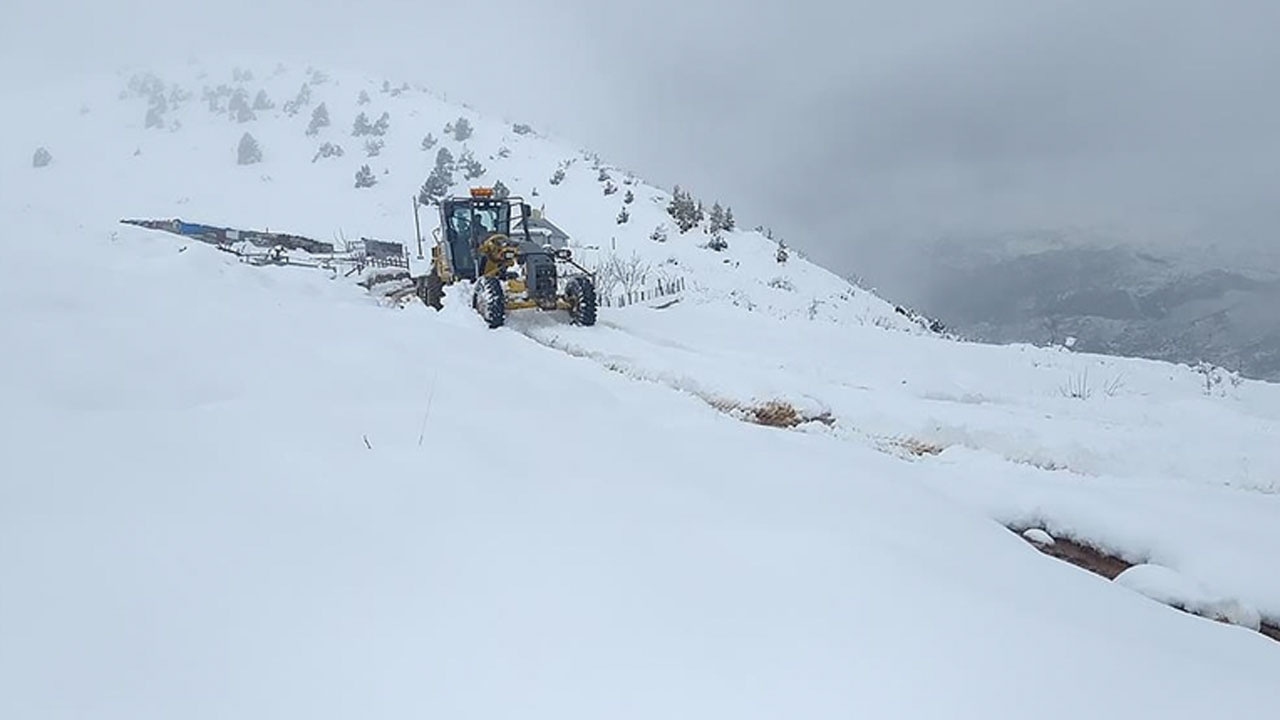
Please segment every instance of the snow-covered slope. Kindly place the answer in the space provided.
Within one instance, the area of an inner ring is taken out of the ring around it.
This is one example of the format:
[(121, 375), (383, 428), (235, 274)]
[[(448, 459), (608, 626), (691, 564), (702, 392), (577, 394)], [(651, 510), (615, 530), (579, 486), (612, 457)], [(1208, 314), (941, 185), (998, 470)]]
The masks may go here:
[[(465, 112), (419, 91), (383, 96), (380, 80), (333, 76), (311, 90), (334, 118), (327, 137), (304, 136), (309, 111), (237, 124), (192, 102), (171, 114), (180, 130), (143, 129), (145, 103), (116, 97), (128, 76), (38, 100), (10, 129), (0, 173), (4, 236), (0, 441), (0, 712), (4, 717), (920, 717), (1269, 717), (1280, 700), (1280, 647), (1257, 633), (1176, 612), (1129, 589), (1044, 557), (1001, 525), (1042, 527), (1175, 572), (1202, 593), (1280, 619), (1277, 387), (1253, 382), (1211, 388), (1189, 368), (1036, 349), (966, 345), (925, 334), (881, 300), (798, 258), (780, 267), (766, 238), (734, 232), (722, 254), (672, 230), (665, 244), (647, 238), (664, 216), (665, 193), (637, 184), (631, 223), (616, 225), (619, 195), (604, 197), (589, 160), (578, 160), (554, 189), (545, 180), (574, 151), (475, 115), (471, 147), (494, 178), (538, 199), (577, 242), (632, 253), (687, 280), (688, 292), (669, 308), (605, 308), (596, 328), (571, 327), (551, 315), (519, 315), (502, 331), (485, 330), (456, 286), (442, 311), (386, 308), (349, 280), (309, 269), (251, 267), (206, 246), (114, 223), (121, 216), (167, 217), (312, 234), (411, 238), (410, 198), (433, 164), (420, 139)], [(392, 118), (382, 155), (364, 160), (347, 134), (361, 88)], [(745, 422), (770, 402), (819, 420), (784, 429)], [(276, 104), (297, 91), (302, 74), (253, 68)], [(264, 146), (263, 164), (236, 166), (235, 143), (247, 128)], [(351, 176), (366, 161), (380, 174), (377, 187), (355, 190)], [(345, 157), (309, 162), (323, 140), (346, 144)], [(34, 146), (47, 145), (54, 163), (32, 169)]]

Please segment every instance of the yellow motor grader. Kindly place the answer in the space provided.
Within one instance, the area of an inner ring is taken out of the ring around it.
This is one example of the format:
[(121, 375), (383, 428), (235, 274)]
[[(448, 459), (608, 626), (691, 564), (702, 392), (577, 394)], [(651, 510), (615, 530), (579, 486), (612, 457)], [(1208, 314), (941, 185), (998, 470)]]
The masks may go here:
[[(534, 212), (521, 198), (513, 196), (498, 197), (490, 187), (473, 187), (468, 194), (439, 200), (439, 225), (432, 233), (431, 261), (427, 274), (414, 278), (416, 293), (429, 306), (441, 310), (445, 287), (464, 280), (474, 282), (472, 305), (491, 329), (503, 326), (508, 311), (531, 308), (547, 311), (567, 311), (572, 323), (588, 326), (596, 324), (597, 300), (592, 274), (573, 261), (570, 249), (534, 242), (529, 228)], [(415, 223), (419, 205), (415, 204)]]

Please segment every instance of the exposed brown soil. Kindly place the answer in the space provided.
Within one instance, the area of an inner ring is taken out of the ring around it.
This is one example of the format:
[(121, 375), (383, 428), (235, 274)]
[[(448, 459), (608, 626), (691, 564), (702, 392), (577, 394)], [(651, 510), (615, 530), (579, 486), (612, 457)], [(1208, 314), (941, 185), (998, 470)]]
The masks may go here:
[(814, 416), (807, 416), (803, 414), (790, 404), (782, 401), (770, 401), (763, 404), (746, 409), (750, 419), (757, 424), (775, 427), (791, 428), (805, 422), (817, 421), (829, 426), (834, 424), (834, 418), (826, 413)]
[[(1043, 553), (1087, 570), (1108, 579), (1112, 580), (1125, 570), (1133, 566), (1133, 563), (1099, 550), (1091, 546), (1068, 539), (1055, 537), (1052, 545), (1036, 543), (1022, 535), (1028, 528), (1010, 527), (1010, 529)], [(1275, 641), (1280, 642), (1280, 624), (1264, 619), (1259, 633)]]
[(920, 440), (916, 438), (907, 437), (893, 440), (892, 444), (915, 456), (920, 457), (927, 455), (938, 455), (946, 449), (944, 446)]

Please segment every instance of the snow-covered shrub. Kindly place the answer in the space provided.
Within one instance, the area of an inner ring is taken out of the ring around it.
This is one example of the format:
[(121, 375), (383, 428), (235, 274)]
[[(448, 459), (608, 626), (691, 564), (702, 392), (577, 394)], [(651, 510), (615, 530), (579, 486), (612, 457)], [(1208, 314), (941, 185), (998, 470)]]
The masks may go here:
[(305, 135), (312, 136), (318, 134), (319, 130), (330, 125), (330, 119), (326, 104), (322, 102), (314, 110)]
[(558, 185), (562, 183), (565, 178), (565, 172), (563, 168), (557, 168), (549, 180), (550, 185)]
[(624, 204), (630, 204), (634, 202), (634, 194), (632, 190), (628, 189), (624, 195), (623, 200)]
[(1204, 395), (1212, 395), (1216, 391), (1225, 397), (1226, 391), (1226, 385), (1235, 388), (1239, 387), (1243, 381), (1238, 372), (1232, 372), (1206, 361), (1201, 361), (1191, 368), (1202, 377)]
[(384, 136), (389, 129), (389, 113), (384, 111), (373, 125), (372, 130), (372, 134), (379, 136)]
[(371, 187), (377, 184), (377, 179), (369, 166), (365, 164), (355, 173), (355, 188), (364, 188)]
[(429, 132), (423, 139), (421, 143), (421, 149), (425, 151), (429, 150), (437, 144), (437, 139)]
[(728, 243), (723, 236), (722, 232), (718, 227), (712, 230), (711, 238), (707, 244), (707, 248), (717, 252), (725, 251), (728, 247)]
[(147, 128), (161, 128), (165, 127), (165, 118), (164, 120), (165, 106), (162, 104), (153, 104), (149, 107), (145, 116), (144, 125)]
[(238, 164), (243, 165), (254, 164), (262, 161), (262, 151), (260, 145), (250, 133), (246, 132), (243, 135), (238, 145), (237, 158)]
[(513, 132), (518, 135), (526, 135), (532, 133), (532, 128), (528, 124), (516, 123), (512, 127)]
[(250, 82), (254, 79), (251, 70), (239, 68), (238, 67), (233, 69), (233, 80), (236, 82)]
[(497, 156), (504, 159), (509, 158), (511, 154), (511, 151), (508, 147), (504, 146), (499, 148), (497, 152)]
[(345, 154), (343, 148), (339, 145), (329, 142), (324, 142), (318, 149), (312, 161), (313, 163), (320, 159), (332, 157), (341, 157)]
[(789, 279), (779, 276), (777, 276), (768, 281), (768, 286), (772, 288), (789, 292), (794, 292), (795, 288), (793, 283)]
[(42, 168), (48, 166), (52, 161), (52, 155), (45, 147), (41, 146), (36, 149), (33, 155), (32, 164), (33, 168)]
[(370, 139), (365, 141), (364, 148), (367, 157), (379, 156), (384, 146), (384, 141), (379, 138), (377, 139)]
[(605, 168), (601, 167), (598, 172), (597, 182), (609, 182), (612, 178)]
[(357, 104), (362, 106), (370, 103), (371, 101), (370, 97), (366, 90), (361, 90), (358, 96)]
[(624, 224), (628, 222), (630, 218), (630, 215), (627, 210), (625, 206), (623, 206), (620, 211), (616, 218), (617, 224)]
[(493, 196), (498, 199), (504, 199), (510, 196), (510, 189), (500, 180), (496, 180), (492, 186)]
[(667, 242), (667, 232), (665, 224), (658, 224), (648, 238), (655, 242)]

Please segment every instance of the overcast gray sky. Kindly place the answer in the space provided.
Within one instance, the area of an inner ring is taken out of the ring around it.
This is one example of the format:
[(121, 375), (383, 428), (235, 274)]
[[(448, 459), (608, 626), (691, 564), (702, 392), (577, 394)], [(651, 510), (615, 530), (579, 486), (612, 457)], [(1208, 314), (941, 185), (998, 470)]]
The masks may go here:
[(179, 61), (189, 55), (275, 54), (306, 58), (319, 65), (372, 71), (434, 86), (481, 109), (510, 114), (579, 142), (663, 185), (679, 182), (705, 197), (730, 202), (744, 222), (771, 224), (793, 243), (841, 272), (856, 272), (888, 291), (914, 295), (903, 259), (924, 240), (1035, 228), (1104, 228), (1118, 233), (1250, 243), (1273, 242), (1280, 185), (1280, 1), (1209, 2), (1138, 0), (945, 0), (726, 3), (709, 0), (597, 0), (453, 2), (370, 0), (363, 2), (266, 0), (189, 4), (148, 0), (6, 0), (0, 32), (1, 74), (30, 78), (129, 63)]

